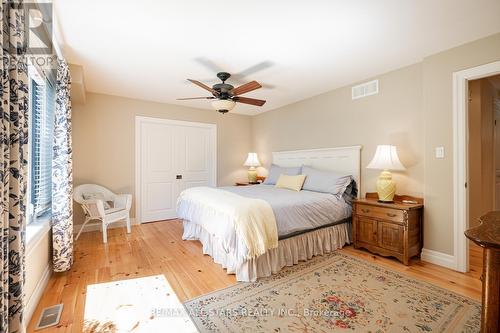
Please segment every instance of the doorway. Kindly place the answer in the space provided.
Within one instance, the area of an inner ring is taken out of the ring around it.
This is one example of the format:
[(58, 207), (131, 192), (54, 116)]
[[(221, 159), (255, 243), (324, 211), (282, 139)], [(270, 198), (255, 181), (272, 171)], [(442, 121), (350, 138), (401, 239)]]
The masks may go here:
[[(469, 193), (468, 228), (477, 226), (481, 216), (500, 207), (497, 203), (500, 199), (499, 183), (500, 167), (500, 110), (497, 110), (498, 100), (500, 96), (500, 75), (468, 81), (468, 87), (468, 189)], [(469, 242), (468, 260), (470, 271), (481, 270), (482, 253), (473, 242)]]
[[(474, 193), (470, 193), (468, 184), (470, 175), (469, 164), (469, 154), (474, 152), (470, 151), (468, 142), (469, 138), (469, 85), (472, 81), (489, 77), (500, 75), (500, 61), (495, 62), (453, 73), (453, 141), (454, 149), (453, 160), (454, 188), (453, 192), (454, 208), (454, 265), (456, 270), (462, 272), (467, 272), (469, 269), (469, 245), (464, 233), (469, 225), (469, 220), (474, 218), (470, 214), (469, 200)], [(494, 174), (493, 183), (488, 183), (489, 191), (494, 194), (495, 188), (494, 184), (496, 177), (493, 170), (490, 174)], [(494, 204), (493, 199), (491, 198), (486, 202), (491, 205)], [(475, 223), (474, 219), (471, 223)]]
[(167, 220), (176, 218), (176, 204), (179, 194), (187, 188), (197, 186), (216, 186), (216, 124), (210, 124), (144, 117), (136, 117), (136, 213), (138, 223)]

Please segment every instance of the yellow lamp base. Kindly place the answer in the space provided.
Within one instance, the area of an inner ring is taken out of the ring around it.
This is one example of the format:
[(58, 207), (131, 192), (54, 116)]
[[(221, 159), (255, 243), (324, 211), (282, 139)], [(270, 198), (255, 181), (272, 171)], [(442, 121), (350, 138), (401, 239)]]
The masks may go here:
[(396, 191), (396, 183), (392, 179), (392, 175), (389, 171), (385, 170), (380, 174), (376, 184), (379, 201), (384, 202), (392, 202)]
[(248, 171), (248, 182), (251, 183), (256, 183), (257, 181), (257, 171), (255, 167), (250, 167)]

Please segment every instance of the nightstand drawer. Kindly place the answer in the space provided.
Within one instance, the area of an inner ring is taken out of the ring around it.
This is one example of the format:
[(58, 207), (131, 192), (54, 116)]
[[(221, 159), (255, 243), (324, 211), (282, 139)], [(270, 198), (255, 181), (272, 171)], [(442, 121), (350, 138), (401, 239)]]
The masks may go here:
[(390, 208), (374, 206), (369, 205), (357, 204), (356, 207), (356, 214), (369, 217), (387, 220), (403, 223), (403, 210), (394, 209)]

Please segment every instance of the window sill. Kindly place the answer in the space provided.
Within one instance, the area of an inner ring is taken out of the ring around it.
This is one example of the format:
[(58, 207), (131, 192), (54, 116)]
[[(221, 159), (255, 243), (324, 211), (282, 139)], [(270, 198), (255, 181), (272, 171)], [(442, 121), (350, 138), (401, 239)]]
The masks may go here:
[(41, 240), (51, 229), (51, 216), (44, 216), (36, 220), (38, 221), (30, 223), (26, 227), (26, 255), (29, 255), (32, 250), (36, 247)]

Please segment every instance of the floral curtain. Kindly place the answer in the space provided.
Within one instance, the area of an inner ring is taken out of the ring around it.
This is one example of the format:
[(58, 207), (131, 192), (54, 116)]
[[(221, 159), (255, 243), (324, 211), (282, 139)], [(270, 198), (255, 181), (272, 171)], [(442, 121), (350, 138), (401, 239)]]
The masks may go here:
[(72, 194), (73, 190), (72, 171), (71, 111), (70, 88), (70, 75), (68, 66), (65, 60), (58, 59), (56, 90), (56, 99), (53, 154), (52, 173), (52, 224), (53, 246), (53, 268), (55, 272), (61, 272), (69, 270), (73, 262), (73, 205)]
[(25, 271), (24, 262), (26, 215), (27, 166), (28, 156), (28, 83), (27, 64), (24, 46), (24, 17), (22, 1), (8, 1), (2, 0), (0, 7), (0, 32), (1, 54), (0, 73), (1, 77), (0, 96), (0, 143), (1, 147), (0, 160), (0, 264), (2, 268), (0, 284), (0, 333), (24, 332), (23, 313), (24, 281)]

